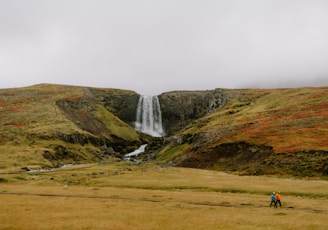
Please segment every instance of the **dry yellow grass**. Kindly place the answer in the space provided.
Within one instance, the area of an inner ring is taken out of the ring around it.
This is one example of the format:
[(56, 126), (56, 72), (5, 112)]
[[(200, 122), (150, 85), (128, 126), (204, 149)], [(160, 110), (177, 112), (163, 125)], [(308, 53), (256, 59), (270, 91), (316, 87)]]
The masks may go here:
[[(24, 229), (131, 229), (214, 229), (222, 228), (233, 229), (273, 229), (277, 228), (288, 229), (308, 229), (312, 227), (316, 229), (324, 229), (325, 217), (328, 213), (316, 213), (308, 207), (289, 209), (273, 209), (262, 205), (267, 203), (266, 197), (257, 195), (245, 196), (246, 195), (206, 193), (186, 191), (182, 192), (174, 191), (148, 191), (132, 189), (102, 189), (94, 191), (78, 187), (76, 188), (65, 188), (70, 191), (63, 192), (64, 188), (52, 188), (52, 194), (57, 191), (58, 196), (19, 195), (3, 195), (1, 203), (2, 207), (1, 214), (1, 228)], [(304, 199), (295, 199), (300, 204), (312, 206), (315, 202)], [(47, 194), (41, 193), (37, 190), (38, 194)]]
[[(212, 171), (178, 168), (161, 168), (151, 165), (139, 167), (135, 166), (110, 164), (102, 166), (90, 165), (85, 168), (72, 167), (73, 171), (68, 169), (45, 173), (25, 174), (1, 174), (0, 177), (9, 181), (0, 184), (0, 229), (325, 229), (327, 223), (326, 219), (328, 214), (328, 182), (319, 180), (299, 180), (288, 178), (260, 177), (243, 177)], [(269, 196), (271, 191), (282, 190), (282, 208), (269, 208)], [(72, 184), (79, 179), (81, 179), (77, 185)]]

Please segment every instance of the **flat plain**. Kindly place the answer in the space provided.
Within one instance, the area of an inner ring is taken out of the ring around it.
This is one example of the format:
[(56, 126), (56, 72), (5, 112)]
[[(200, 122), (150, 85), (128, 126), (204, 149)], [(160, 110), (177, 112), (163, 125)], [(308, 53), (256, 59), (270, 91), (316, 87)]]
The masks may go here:
[[(173, 167), (162, 167), (152, 164), (136, 165), (127, 162), (115, 163), (92, 164), (82, 165), (73, 165), (60, 169), (48, 171), (13, 172), (9, 173), (0, 171), (0, 229), (326, 229), (328, 213), (328, 181), (314, 178), (294, 178), (266, 176), (240, 176), (216, 171)], [(282, 197), (282, 207), (270, 208), (270, 194), (274, 191), (281, 191)]]

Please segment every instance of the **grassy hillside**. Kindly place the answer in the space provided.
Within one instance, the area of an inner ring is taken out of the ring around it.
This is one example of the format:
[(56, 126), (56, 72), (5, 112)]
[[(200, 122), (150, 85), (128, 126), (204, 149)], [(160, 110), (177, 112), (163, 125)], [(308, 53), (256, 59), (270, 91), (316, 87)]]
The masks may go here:
[[(0, 169), (9, 168), (19, 168), (23, 166), (36, 167), (51, 167), (55, 165), (66, 163), (98, 161), (106, 158), (111, 159), (113, 153), (121, 154), (137, 147), (140, 143), (139, 137), (132, 127), (131, 127), (107, 110), (94, 95), (89, 88), (82, 87), (59, 85), (41, 84), (29, 87), (0, 90)], [(129, 91), (111, 89), (107, 95), (110, 99), (110, 92), (130, 94), (137, 94)], [(102, 90), (105, 94), (107, 90)]]
[[(179, 166), (211, 169), (250, 175), (273, 174), (305, 176), (328, 176), (328, 87), (316, 88), (266, 89), (214, 90), (215, 94), (204, 95), (188, 104), (185, 110), (189, 112), (188, 125), (174, 135), (150, 144), (148, 148), (149, 159), (155, 156), (160, 164), (171, 164)], [(116, 160), (124, 154), (137, 148), (141, 143), (141, 138), (132, 127), (139, 95), (131, 91), (115, 89), (105, 89), (71, 86), (42, 84), (29, 87), (0, 90), (0, 170), (28, 168), (52, 167), (70, 163), (82, 163), (109, 160)], [(176, 106), (183, 102), (190, 92), (168, 93), (165, 107)], [(201, 111), (204, 116), (195, 116)], [(164, 121), (172, 118), (163, 117)]]
[[(274, 89), (255, 89), (231, 90), (231, 95), (234, 95), (225, 106), (193, 122), (178, 135), (179, 142), (173, 140), (159, 155), (159, 159), (173, 160), (178, 165), (190, 167), (208, 168), (231, 171), (242, 172), (249, 174), (276, 173), (284, 173), (312, 175), (328, 175), (328, 160), (327, 156), (328, 146), (328, 87), (318, 88)], [(172, 154), (167, 156), (168, 151)]]

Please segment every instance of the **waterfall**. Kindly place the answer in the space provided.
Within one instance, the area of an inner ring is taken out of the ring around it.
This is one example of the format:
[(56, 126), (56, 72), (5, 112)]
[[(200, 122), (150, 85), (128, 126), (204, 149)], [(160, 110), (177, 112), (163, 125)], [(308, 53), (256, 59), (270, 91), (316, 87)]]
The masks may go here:
[(144, 96), (139, 96), (139, 100), (137, 108), (136, 119), (135, 128), (136, 130), (149, 135), (156, 137), (160, 137), (164, 136), (164, 133), (162, 125), (162, 120), (160, 106), (159, 101), (157, 96)]

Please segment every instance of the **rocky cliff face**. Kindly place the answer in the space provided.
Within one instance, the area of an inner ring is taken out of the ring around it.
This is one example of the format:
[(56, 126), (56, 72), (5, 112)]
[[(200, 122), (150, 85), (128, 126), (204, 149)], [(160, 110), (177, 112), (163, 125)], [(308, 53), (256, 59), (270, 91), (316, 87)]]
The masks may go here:
[[(223, 89), (213, 89), (215, 90), (197, 91), (177, 91), (164, 93), (158, 96), (160, 102), (163, 124), (166, 134), (169, 135), (182, 129), (192, 121), (201, 117), (213, 110), (221, 107), (226, 104), (231, 96), (231, 92)], [(140, 95), (132, 91), (123, 90), (90, 88), (90, 93), (109, 111), (134, 128), (134, 123), (136, 119), (136, 112)]]
[(215, 90), (199, 91), (176, 91), (164, 93), (159, 95), (159, 99), (161, 106), (162, 114), (163, 126), (167, 134), (169, 135), (178, 131), (184, 128), (188, 124), (192, 121), (201, 117), (213, 110), (221, 107), (225, 105), (231, 96), (226, 90), (220, 89), (213, 89)]
[[(87, 131), (88, 135), (77, 134), (71, 135), (61, 135), (61, 137), (70, 137), (68, 138), (59, 138), (70, 143), (78, 143), (82, 145), (87, 143), (91, 143), (96, 146), (111, 148), (122, 154), (129, 152), (129, 146), (136, 147), (140, 142), (138, 137), (134, 129), (126, 124), (122, 121), (124, 118), (126, 123), (133, 123), (135, 104), (134, 99), (138, 98), (138, 94), (130, 91), (118, 90), (109, 90), (89, 89), (83, 97), (77, 98), (68, 98), (56, 101), (56, 105), (66, 114), (67, 118), (73, 122), (78, 127), (82, 130)], [(115, 115), (120, 119), (115, 118), (111, 113)], [(115, 128), (116, 126), (120, 127), (119, 129)]]
[[(158, 96), (160, 102), (163, 124), (166, 134), (169, 135), (182, 129), (192, 121), (201, 117), (213, 110), (221, 107), (226, 104), (230, 97), (232, 96), (230, 91), (222, 89), (213, 89), (215, 90), (197, 91), (177, 91), (164, 93)], [(91, 94), (109, 111), (134, 128), (134, 123), (136, 119), (136, 112), (140, 95), (132, 91), (122, 90), (89, 88)]]
[(90, 88), (90, 92), (101, 102), (108, 111), (112, 113), (131, 126), (134, 127), (134, 123), (136, 119), (136, 114), (139, 97), (140, 95), (133, 91), (124, 90), (108, 89)]

